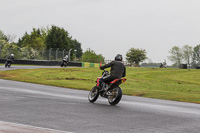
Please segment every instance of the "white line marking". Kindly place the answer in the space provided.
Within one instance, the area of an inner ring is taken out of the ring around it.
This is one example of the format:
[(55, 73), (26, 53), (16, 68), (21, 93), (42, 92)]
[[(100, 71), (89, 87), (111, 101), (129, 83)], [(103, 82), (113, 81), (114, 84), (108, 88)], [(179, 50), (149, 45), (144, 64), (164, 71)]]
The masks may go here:
[[(29, 130), (32, 129), (41, 130), (41, 132), (46, 132), (44, 131), (55, 133), (75, 133), (73, 132), (64, 131), (53, 129), (47, 128), (39, 127), (28, 125), (23, 124), (15, 123), (8, 122), (0, 121), (0, 131), (2, 126), (6, 126), (9, 125), (13, 128), (12, 126), (16, 126), (18, 128), (25, 129), (23, 128), (28, 128)], [(5, 128), (4, 131), (6, 130)]]

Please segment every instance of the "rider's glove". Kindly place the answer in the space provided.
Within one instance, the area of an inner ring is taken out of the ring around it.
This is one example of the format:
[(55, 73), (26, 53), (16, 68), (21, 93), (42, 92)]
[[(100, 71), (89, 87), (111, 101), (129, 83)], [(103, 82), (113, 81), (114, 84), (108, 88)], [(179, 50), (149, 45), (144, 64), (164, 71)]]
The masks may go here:
[(104, 70), (104, 67), (102, 66), (99, 67), (101, 68), (99, 69)]

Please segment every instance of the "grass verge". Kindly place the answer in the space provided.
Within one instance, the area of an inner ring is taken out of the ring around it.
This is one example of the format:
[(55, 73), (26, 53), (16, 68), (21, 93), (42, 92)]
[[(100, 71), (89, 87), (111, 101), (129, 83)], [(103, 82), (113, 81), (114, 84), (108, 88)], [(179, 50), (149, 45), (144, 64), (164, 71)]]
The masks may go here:
[[(155, 68), (127, 68), (127, 77), (126, 75), (127, 80), (126, 84), (122, 84), (121, 86), (123, 89), (123, 94), (127, 95), (136, 96), (148, 97), (153, 98), (170, 100), (187, 102), (200, 103), (200, 71), (196, 69), (179, 69), (169, 68), (165, 69)], [(0, 71), (0, 78), (5, 79), (26, 82), (64, 87), (72, 88), (77, 89), (90, 90), (95, 84), (96, 77), (101, 76), (101, 71), (97, 68), (42, 68), (38, 69), (22, 69), (6, 71)]]

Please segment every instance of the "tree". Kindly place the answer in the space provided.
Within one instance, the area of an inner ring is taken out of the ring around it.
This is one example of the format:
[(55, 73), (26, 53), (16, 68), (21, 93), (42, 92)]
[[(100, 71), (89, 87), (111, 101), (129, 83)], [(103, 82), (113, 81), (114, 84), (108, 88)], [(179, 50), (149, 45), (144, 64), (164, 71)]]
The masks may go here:
[(8, 38), (7, 37), (4, 33), (4, 32), (0, 30), (0, 40), (6, 40), (4, 41), (8, 42)]
[(10, 34), (6, 36), (3, 32), (3, 31), (0, 30), (0, 58), (5, 58), (11, 54), (11, 53), (16, 54), (17, 54), (19, 49), (17, 45), (15, 45), (17, 44), (13, 42), (16, 37), (15, 35), (10, 35)]
[(183, 58), (190, 67), (192, 60), (192, 58), (193, 50), (191, 46), (187, 45), (184, 45), (182, 49), (183, 54)]
[(192, 61), (191, 66), (195, 68), (196, 66), (200, 66), (200, 44), (198, 45), (193, 48)]
[(98, 62), (104, 63), (104, 59), (106, 59), (100, 54), (101, 55), (97, 55), (94, 51), (89, 48), (90, 49), (88, 49), (83, 53), (82, 57), (82, 61), (87, 62), (100, 63)]
[(10, 35), (12, 34), (8, 34), (7, 37), (9, 43), (13, 43), (16, 37), (16, 35), (14, 34)]
[(81, 51), (83, 51), (81, 47), (81, 43), (80, 43), (75, 39), (76, 40), (71, 40), (71, 44), (73, 44), (70, 46), (73, 46), (74, 51), (75, 50), (77, 50), (76, 55), (77, 58), (80, 58), (82, 56), (83, 52)]
[(44, 28), (42, 29), (38, 29), (40, 28), (36, 29), (34, 27), (30, 35), (26, 32), (25, 33), (23, 37), (19, 39), (17, 45), (20, 47), (27, 47), (40, 50), (45, 48), (46, 47), (44, 41), (45, 43), (45, 39), (47, 34), (45, 29)]
[(183, 59), (183, 56), (181, 48), (177, 47), (179, 46), (176, 46), (172, 47), (172, 49), (170, 49), (169, 53), (172, 55), (168, 56), (169, 60), (173, 62), (174, 64), (174, 66), (180, 66), (181, 63)]
[(135, 66), (139, 66), (139, 63), (145, 60), (146, 58), (147, 60), (146, 54), (146, 50), (142, 49), (131, 48), (126, 54), (126, 58), (128, 62), (135, 65)]
[(5, 42), (1, 50), (2, 58), (5, 58), (11, 54), (11, 53), (15, 55), (15, 57), (18, 56), (19, 51), (19, 47), (14, 43), (10, 43), (6, 42), (6, 44)]
[(68, 35), (68, 34), (67, 30), (66, 32), (64, 28), (60, 28), (56, 26), (52, 25), (52, 26), (47, 36), (46, 37), (45, 41), (47, 49), (50, 49), (51, 48), (55, 50), (59, 48), (61, 51), (61, 49), (64, 50), (64, 49), (69, 50), (71, 47), (70, 39)]

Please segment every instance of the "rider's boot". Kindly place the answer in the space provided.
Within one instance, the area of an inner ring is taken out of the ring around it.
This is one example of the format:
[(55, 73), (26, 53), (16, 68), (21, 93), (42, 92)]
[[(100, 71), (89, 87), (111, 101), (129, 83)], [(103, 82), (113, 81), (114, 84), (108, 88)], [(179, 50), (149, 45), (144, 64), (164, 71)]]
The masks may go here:
[(98, 85), (99, 92), (102, 92), (104, 90), (104, 86), (105, 84), (100, 78), (99, 83), (99, 87)]
[(107, 90), (106, 95), (110, 96), (111, 94), (112, 96), (112, 92), (108, 91)]

